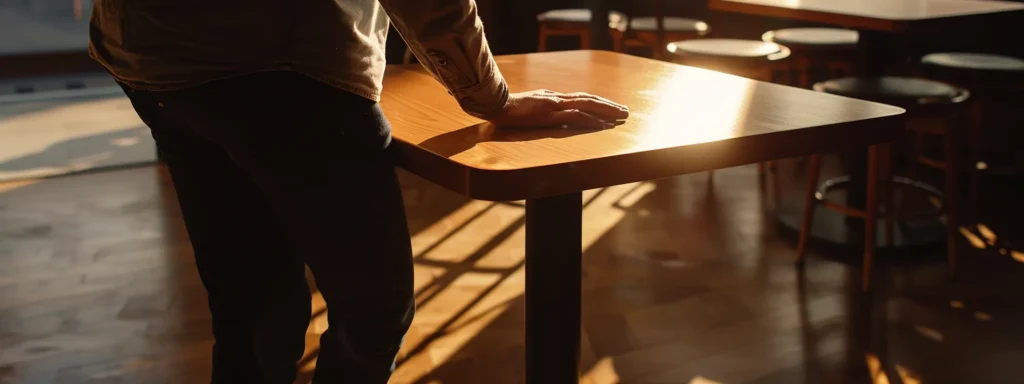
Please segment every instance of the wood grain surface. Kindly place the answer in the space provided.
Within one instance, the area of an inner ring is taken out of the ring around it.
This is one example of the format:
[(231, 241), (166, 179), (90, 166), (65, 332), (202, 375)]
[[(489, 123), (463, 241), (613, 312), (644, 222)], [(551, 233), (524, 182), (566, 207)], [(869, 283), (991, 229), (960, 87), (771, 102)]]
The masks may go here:
[[(872, 296), (860, 292), (860, 264), (836, 262), (837, 253), (812, 242), (804, 268), (793, 268), (794, 248), (769, 217), (775, 188), (759, 186), (754, 165), (718, 171), (712, 184), (703, 173), (588, 191), (583, 193), (583, 338), (580, 370), (583, 384), (726, 384), (1019, 383), (1024, 345), (1024, 206), (1020, 183), (991, 184), (983, 189), (977, 212), (980, 224), (962, 228), (963, 273), (955, 284), (948, 281), (944, 262), (924, 262), (932, 255), (941, 260), (941, 248), (910, 265), (879, 256)], [(209, 309), (167, 170), (160, 166), (0, 184), (0, 384), (209, 384), (213, 341)], [(413, 248), (417, 312), (403, 345), (391, 384), (522, 384), (524, 344), (524, 207), (471, 200), (400, 171)], [(298, 384), (309, 384), (328, 316), (316, 289)], [(800, 205), (807, 167), (798, 161), (779, 161), (777, 182), (785, 204)], [(822, 163), (822, 179), (840, 175), (837, 158), (827, 157)]]
[(743, 13), (843, 26), (850, 28), (896, 32), (904, 31), (913, 25), (943, 19), (961, 18), (1012, 11), (1024, 10), (1024, 4), (1003, 1), (977, 0), (709, 0), (709, 7), (714, 10)]
[(705, 70), (607, 52), (591, 51), (570, 51), (498, 57), (497, 61), (513, 92), (540, 89), (568, 92), (583, 91), (601, 95), (631, 107), (631, 117), (615, 128), (597, 131), (568, 128), (516, 129), (501, 128), (466, 115), (438, 83), (418, 67), (394, 66), (387, 68), (382, 105), (392, 127), (399, 158), (399, 165), (429, 180), (473, 198), (488, 200), (515, 200), (539, 197), (814, 153), (862, 147), (889, 140), (898, 133), (891, 125), (899, 123), (903, 109), (771, 84)]

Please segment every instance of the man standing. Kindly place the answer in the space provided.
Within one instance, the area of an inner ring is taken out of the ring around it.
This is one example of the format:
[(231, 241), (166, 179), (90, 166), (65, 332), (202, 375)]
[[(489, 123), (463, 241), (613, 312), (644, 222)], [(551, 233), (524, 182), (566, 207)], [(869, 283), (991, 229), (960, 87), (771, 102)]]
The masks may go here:
[(323, 335), (314, 383), (386, 383), (393, 368), (393, 361), (414, 313), (411, 251), (401, 195), (388, 148), (392, 136), (378, 103), (385, 66), (384, 45), (390, 19), (426, 69), (442, 82), (467, 113), (502, 126), (572, 125), (600, 129), (628, 115), (627, 108), (596, 96), (537, 91), (511, 95), (490, 53), (473, 0), (96, 0), (91, 23), (90, 52), (121, 84), (140, 117), (150, 128), (172, 177), (214, 321), (213, 383), (292, 383), (310, 315), (310, 299), (304, 276), (304, 263), (309, 266), (329, 308), (329, 328)]

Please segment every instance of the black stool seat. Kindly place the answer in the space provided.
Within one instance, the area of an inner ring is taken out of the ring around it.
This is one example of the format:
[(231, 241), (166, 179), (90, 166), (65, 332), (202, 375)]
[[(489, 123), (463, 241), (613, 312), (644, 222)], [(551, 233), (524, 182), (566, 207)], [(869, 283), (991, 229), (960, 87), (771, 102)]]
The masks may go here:
[(935, 53), (924, 56), (921, 60), (923, 64), (935, 66), (968, 70), (995, 71), (1024, 72), (1024, 60), (1007, 56), (973, 53), (949, 52), (951, 53)]
[[(693, 19), (678, 17), (663, 17), (663, 27), (665, 32), (683, 32), (694, 33), (702, 35), (706, 34), (710, 31), (710, 27), (704, 21)], [(629, 25), (629, 30), (644, 32), (657, 32), (657, 18), (653, 17), (638, 17), (630, 20)]]
[(834, 28), (789, 28), (765, 32), (762, 36), (762, 41), (771, 42), (782, 44), (794, 49), (800, 48), (813, 49), (851, 49), (857, 46), (859, 39), (859, 32), (852, 30)]
[(969, 95), (969, 91), (944, 83), (925, 79), (901, 77), (876, 77), (872, 78), (858, 77), (848, 77), (820, 82), (814, 85), (815, 90), (827, 93), (906, 107), (924, 104), (944, 104), (957, 103), (965, 100)]

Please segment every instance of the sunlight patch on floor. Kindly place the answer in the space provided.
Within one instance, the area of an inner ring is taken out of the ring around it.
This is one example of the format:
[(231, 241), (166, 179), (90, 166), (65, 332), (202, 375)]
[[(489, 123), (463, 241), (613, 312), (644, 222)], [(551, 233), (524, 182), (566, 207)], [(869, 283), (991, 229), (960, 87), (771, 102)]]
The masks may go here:
[(25, 180), (19, 180), (4, 182), (0, 182), (0, 193), (4, 193), (39, 183), (42, 180), (38, 179), (27, 179)]
[(896, 365), (896, 369), (897, 373), (901, 380), (903, 384), (921, 384), (922, 382), (918, 374), (912, 371), (907, 368), (900, 365)]
[[(523, 294), (525, 274), (524, 261), (525, 243), (524, 208), (520, 206), (473, 201), (413, 237), (414, 248), (421, 258), (417, 259), (416, 270), (426, 266), (429, 273), (417, 273), (418, 278), (426, 276), (431, 280), (417, 282), (419, 308), (414, 323), (415, 332), (411, 332), (400, 354), (404, 359), (394, 377), (416, 382), (432, 370), (448, 362), (469, 358), (478, 351), (465, 349), (474, 339), (487, 344), (488, 351), (522, 346), (522, 320), (516, 318), (511, 325), (494, 326), (493, 322), (519, 301)], [(589, 202), (583, 212), (583, 237), (581, 246), (585, 250), (619, 222), (627, 214), (626, 210), (656, 188), (650, 183), (633, 183), (599, 190), (584, 191), (582, 202)], [(604, 379), (614, 372), (611, 361), (595, 367), (594, 374)]]
[(925, 337), (934, 341), (940, 342), (944, 340), (944, 335), (939, 331), (929, 327), (919, 325), (915, 326), (915, 330), (921, 335)]
[(985, 239), (985, 242), (989, 245), (996, 245), (997, 237), (993, 231), (988, 227), (984, 224), (980, 223), (976, 227), (981, 237)]
[(597, 362), (595, 365), (581, 376), (580, 384), (618, 384), (621, 380), (616, 372), (613, 358), (609, 357), (604, 357)]
[(1014, 260), (1019, 262), (1024, 263), (1024, 252), (1013, 250), (1015, 251), (1010, 251), (1011, 256)]
[(883, 368), (880, 360), (875, 354), (867, 353), (865, 359), (870, 375), (872, 384), (889, 384), (890, 382), (888, 377)]
[(698, 376), (694, 378), (687, 384), (725, 384), (718, 381), (711, 380), (701, 376)]
[[(417, 382), (444, 363), (473, 357), (476, 351), (464, 349), (467, 344), (479, 339), (490, 349), (511, 348), (522, 345), (523, 320), (515, 319), (510, 326), (494, 328), (493, 323), (521, 298), (524, 292), (525, 210), (522, 206), (480, 201), (471, 201), (413, 236), (417, 300), (418, 305), (416, 317), (399, 355), (401, 363), (391, 382)], [(656, 188), (652, 183), (633, 183), (583, 193), (583, 202), (589, 202), (583, 212), (583, 233), (582, 246), (584, 251), (618, 223), (637, 202)], [(317, 291), (313, 297), (313, 316), (307, 335), (307, 354), (300, 363), (300, 371), (309, 375), (316, 366), (315, 356), (319, 337), (328, 327), (323, 297)], [(618, 379), (611, 358), (604, 358), (585, 374), (587, 384), (617, 383)]]
[(0, 102), (0, 163), (0, 179), (37, 178), (101, 167), (149, 162), (155, 160), (155, 145), (148, 129), (135, 112), (130, 102), (118, 86), (85, 91), (57, 91), (23, 97), (14, 101)]
[(969, 228), (960, 226), (959, 230), (963, 237), (976, 249), (997, 248), (1000, 255), (1009, 256), (1015, 261), (1024, 263), (1024, 252), (1014, 250), (1012, 246), (1005, 240), (1001, 241), (993, 230), (983, 223), (977, 223), (975, 227), (977, 234)]
[(971, 246), (977, 249), (982, 249), (986, 248), (986, 244), (981, 238), (965, 227), (960, 227), (959, 231), (964, 238), (969, 242)]

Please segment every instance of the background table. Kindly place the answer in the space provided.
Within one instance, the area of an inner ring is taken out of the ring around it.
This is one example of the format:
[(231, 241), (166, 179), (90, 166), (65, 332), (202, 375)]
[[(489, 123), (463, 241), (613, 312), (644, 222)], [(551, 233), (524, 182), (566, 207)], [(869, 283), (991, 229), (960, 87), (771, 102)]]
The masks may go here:
[(867, 76), (882, 75), (885, 69), (881, 54), (884, 52), (887, 33), (900, 33), (956, 27), (957, 31), (970, 31), (966, 26), (982, 27), (995, 14), (1012, 11), (1024, 10), (1024, 4), (986, 0), (800, 0), (709, 0), (709, 7), (715, 10), (820, 23), (860, 30), (860, 43), (865, 54), (863, 74)]
[[(891, 37), (896, 34), (921, 34), (940, 35), (944, 31), (967, 33), (997, 26), (1011, 21), (998, 18), (1010, 12), (1024, 10), (1024, 4), (986, 0), (732, 0), (709, 0), (709, 8), (720, 11), (819, 23), (858, 30), (861, 55), (861, 76), (884, 76), (892, 61), (888, 56)], [(845, 218), (837, 213), (823, 210), (815, 221), (818, 225), (832, 227), (818, 232), (812, 232), (814, 237), (831, 243), (861, 247), (863, 238), (859, 231), (862, 220), (855, 218)], [(851, 178), (851, 188), (847, 193), (847, 203), (852, 206), (863, 208), (865, 204), (864, 188), (866, 156), (863, 151), (844, 155), (844, 168)], [(894, 244), (898, 247), (916, 247), (942, 243), (946, 235), (940, 224), (916, 226), (912, 236), (897, 236)], [(796, 209), (784, 208), (777, 213), (778, 222), (787, 229), (798, 230), (800, 221), (799, 205)]]
[(543, 88), (561, 92), (582, 91), (599, 94), (630, 106), (632, 116), (617, 128), (603, 130), (549, 129), (502, 129), (464, 114), (451, 96), (420, 67), (392, 66), (387, 70), (381, 104), (392, 126), (400, 166), (424, 178), (472, 198), (487, 200), (527, 200), (526, 227), (526, 374), (528, 383), (569, 383), (577, 381), (580, 335), (582, 190), (822, 152), (858, 148), (893, 140), (903, 109), (756, 81), (709, 71), (600, 51), (575, 51), (497, 57), (497, 61), (513, 92)]

